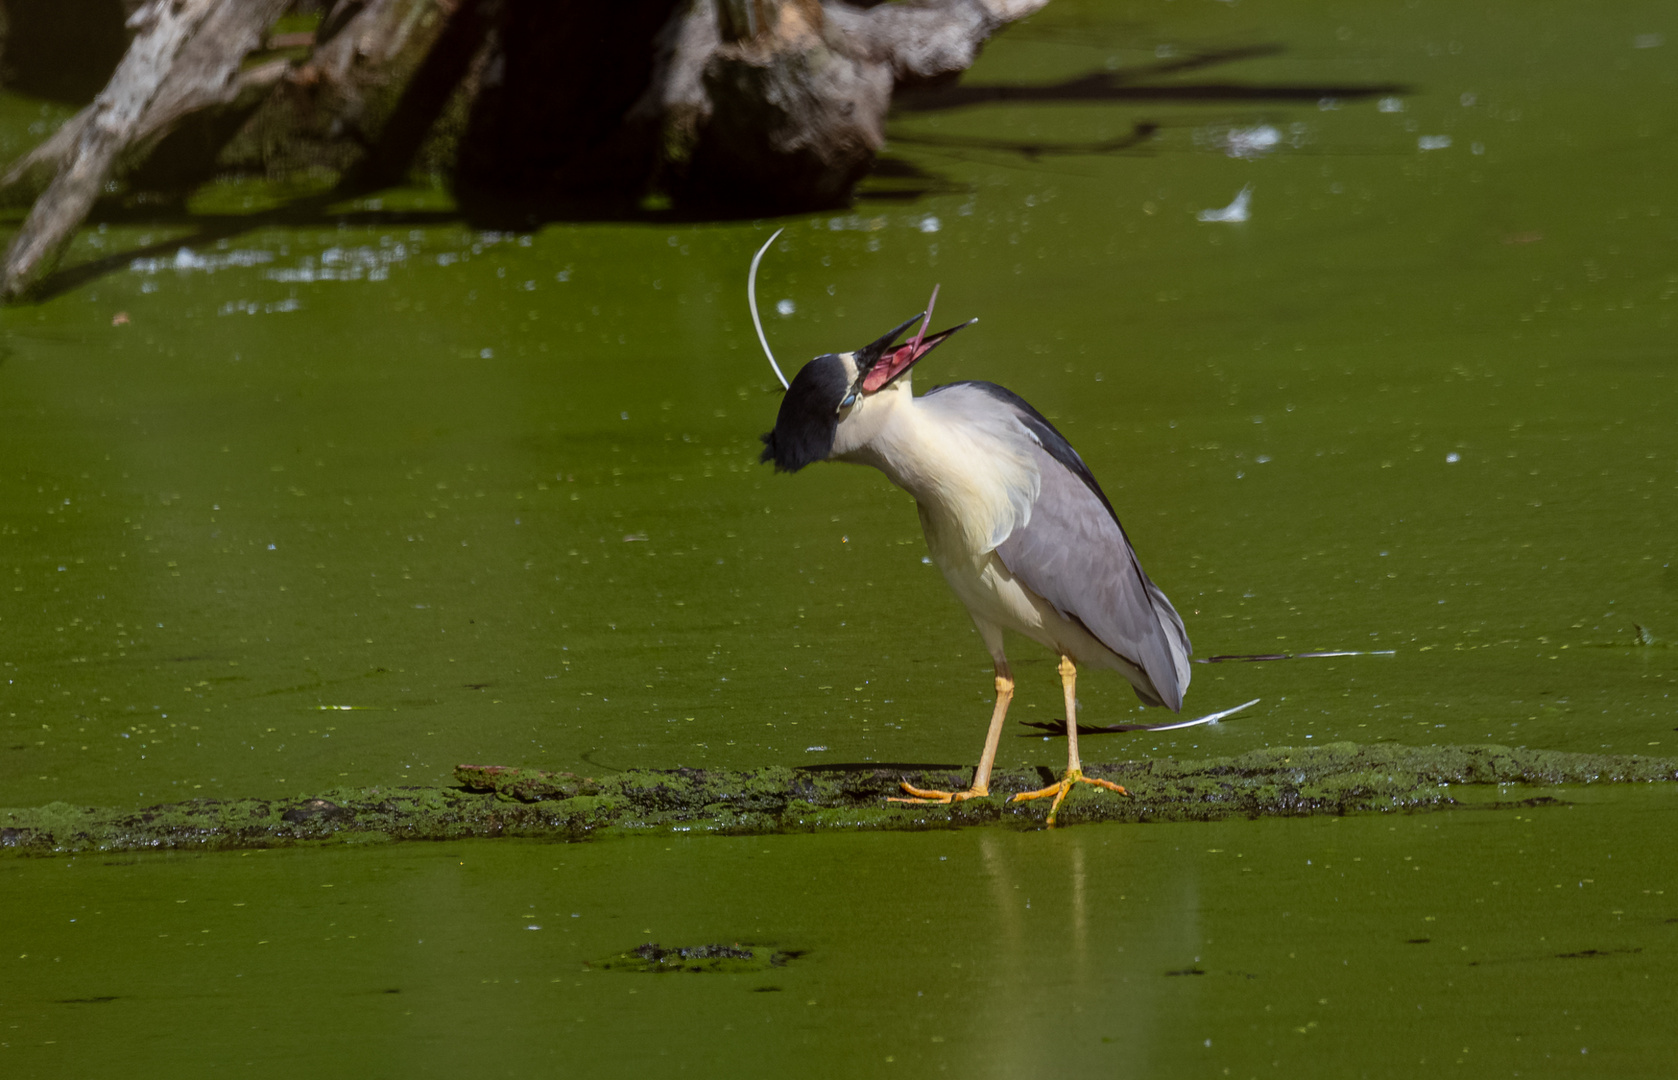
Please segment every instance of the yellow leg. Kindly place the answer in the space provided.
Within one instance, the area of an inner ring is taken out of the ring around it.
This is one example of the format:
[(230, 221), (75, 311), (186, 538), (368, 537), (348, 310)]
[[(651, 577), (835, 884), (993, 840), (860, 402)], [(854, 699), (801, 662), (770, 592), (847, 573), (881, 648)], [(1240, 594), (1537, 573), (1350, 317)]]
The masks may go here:
[(891, 797), (887, 801), (909, 803), (935, 803), (946, 804), (989, 795), (988, 785), (1009, 705), (1013, 696), (1014, 684), (1006, 662), (998, 662), (996, 666), (996, 701), (984, 749), (971, 787), (965, 792), (947, 792), (935, 789), (921, 789), (905, 782), (900, 785), (910, 798)]
[(1069, 756), (1068, 773), (1081, 773), (1081, 762), (1079, 753), (1076, 708), (1076, 669), (1069, 657), (1062, 654), (1058, 670), (1062, 681), (1067, 730)]
[(1128, 795), (1126, 789), (1115, 783), (1100, 778), (1086, 777), (1082, 773), (1078, 745), (1075, 684), (1076, 676), (1075, 666), (1069, 657), (1062, 655), (1059, 667), (1064, 692), (1069, 756), (1067, 771), (1059, 782), (1042, 789), (1017, 794), (1009, 801), (1018, 802), (1050, 797), (1054, 798), (1045, 824), (1053, 828), (1059, 806), (1076, 783), (1085, 783)]

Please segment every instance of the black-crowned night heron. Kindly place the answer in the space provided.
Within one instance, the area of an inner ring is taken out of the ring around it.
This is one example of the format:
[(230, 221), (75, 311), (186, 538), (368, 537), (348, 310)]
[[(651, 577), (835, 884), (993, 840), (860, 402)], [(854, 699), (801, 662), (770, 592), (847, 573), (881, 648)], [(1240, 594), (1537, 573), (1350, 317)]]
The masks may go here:
[(968, 791), (950, 792), (903, 786), (913, 801), (945, 803), (989, 795), (989, 778), (1015, 684), (1004, 652), (1004, 631), (1013, 631), (1054, 651), (1060, 658), (1068, 743), (1068, 770), (1056, 785), (1014, 796), (1015, 800), (1054, 797), (1049, 823), (1071, 787), (1081, 781), (1124, 793), (1120, 785), (1081, 774), (1075, 692), (1076, 665), (1117, 669), (1144, 703), (1179, 711), (1190, 679), (1190, 643), (1177, 611), (1143, 571), (1109, 500), (1080, 456), (1050, 422), (1017, 395), (993, 383), (966, 381), (939, 386), (916, 398), (912, 390), (910, 368), (969, 322), (932, 335), (893, 346), (901, 334), (930, 314), (930, 309), (855, 352), (816, 356), (789, 384), (761, 459), (789, 473), (824, 460), (872, 465), (914, 497), (931, 558), (970, 614), (995, 663), (996, 701), (982, 755)]

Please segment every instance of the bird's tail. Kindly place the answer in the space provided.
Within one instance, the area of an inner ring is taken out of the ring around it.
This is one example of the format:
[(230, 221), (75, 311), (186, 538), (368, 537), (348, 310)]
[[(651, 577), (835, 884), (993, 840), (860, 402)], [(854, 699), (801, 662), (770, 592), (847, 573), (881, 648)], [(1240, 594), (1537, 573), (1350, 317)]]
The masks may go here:
[(1192, 647), (1182, 619), (1167, 597), (1144, 573), (1143, 576), (1149, 599), (1159, 620), (1170, 655), (1171, 671), (1147, 671), (1161, 698), (1161, 703), (1175, 712), (1180, 711), (1191, 677), (1190, 659)]

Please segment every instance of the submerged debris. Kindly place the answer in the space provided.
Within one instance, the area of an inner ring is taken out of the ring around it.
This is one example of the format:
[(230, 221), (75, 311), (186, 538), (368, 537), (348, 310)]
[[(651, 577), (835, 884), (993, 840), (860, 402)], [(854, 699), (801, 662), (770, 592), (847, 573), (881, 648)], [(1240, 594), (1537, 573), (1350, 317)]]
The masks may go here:
[(1640, 646), (1665, 646), (1671, 643), (1655, 636), (1647, 627), (1634, 623), (1633, 625), (1637, 636), (1634, 644)]
[(328, 800), (316, 798), (304, 801), (281, 814), (281, 820), (290, 823), (301, 823), (315, 820), (334, 821), (352, 820), (353, 815), (342, 807)]
[[(903, 780), (922, 787), (965, 787), (969, 769), (943, 766), (854, 764), (731, 771), (699, 769), (633, 770), (596, 780), (564, 773), (496, 766), (460, 766), (455, 788), (381, 787), (333, 790), (311, 799), (202, 799), (135, 810), (79, 807), (60, 802), (33, 809), (0, 810), (0, 848), (35, 854), (130, 850), (265, 848), (324, 842), (355, 843), (507, 836), (575, 840), (598, 836), (681, 832), (743, 835), (831, 830), (924, 830), (984, 824), (1041, 828), (1047, 808), (1037, 803), (1008, 804), (1009, 796), (1054, 781), (1049, 768), (996, 771), (990, 796), (952, 805), (888, 804)], [(1306, 748), (1270, 748), (1235, 757), (1193, 761), (1159, 759), (1085, 766), (1085, 773), (1124, 784), (1132, 798), (1079, 789), (1062, 806), (1058, 819), (1065, 824), (1099, 821), (1149, 822), (1433, 809), (1464, 805), (1522, 805), (1546, 796), (1533, 788), (1615, 782), (1678, 781), (1678, 759), (1578, 754), (1498, 746), (1416, 747), (1338, 743)]]
[(717, 944), (666, 948), (654, 943), (646, 943), (636, 948), (590, 964), (591, 968), (648, 973), (666, 973), (739, 974), (784, 967), (788, 961), (802, 955), (802, 951), (783, 951), (759, 945), (737, 943), (730, 945)]

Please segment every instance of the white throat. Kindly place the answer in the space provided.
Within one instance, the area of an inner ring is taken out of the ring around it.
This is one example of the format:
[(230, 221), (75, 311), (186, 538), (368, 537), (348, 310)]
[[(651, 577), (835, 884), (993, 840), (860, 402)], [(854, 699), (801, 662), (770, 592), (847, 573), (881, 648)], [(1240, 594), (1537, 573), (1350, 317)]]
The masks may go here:
[(918, 501), (934, 554), (949, 553), (952, 544), (970, 556), (986, 555), (1027, 522), (1040, 488), (1040, 478), (1030, 448), (1030, 434), (1007, 412), (964, 413), (953, 407), (963, 396), (952, 393), (916, 398), (907, 372), (890, 386), (860, 399), (839, 422), (832, 459), (874, 466)]

